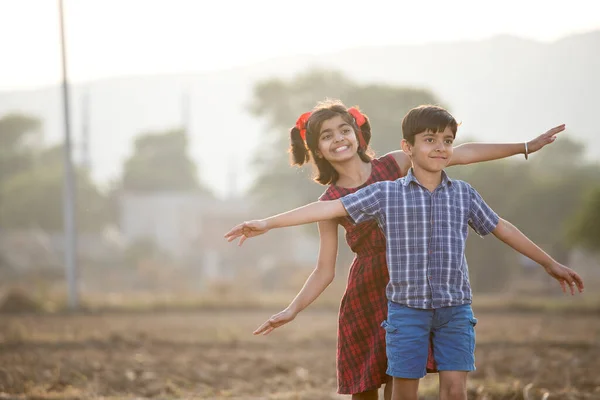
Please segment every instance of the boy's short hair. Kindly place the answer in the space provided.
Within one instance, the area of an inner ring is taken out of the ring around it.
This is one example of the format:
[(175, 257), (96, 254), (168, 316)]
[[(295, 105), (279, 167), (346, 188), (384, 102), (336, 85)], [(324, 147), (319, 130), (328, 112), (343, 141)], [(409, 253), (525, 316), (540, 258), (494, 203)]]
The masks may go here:
[(414, 136), (427, 130), (435, 133), (443, 131), (448, 127), (450, 127), (455, 138), (458, 124), (454, 117), (445, 109), (441, 107), (433, 105), (421, 105), (410, 110), (403, 119), (402, 126), (403, 138), (408, 142), (414, 146)]

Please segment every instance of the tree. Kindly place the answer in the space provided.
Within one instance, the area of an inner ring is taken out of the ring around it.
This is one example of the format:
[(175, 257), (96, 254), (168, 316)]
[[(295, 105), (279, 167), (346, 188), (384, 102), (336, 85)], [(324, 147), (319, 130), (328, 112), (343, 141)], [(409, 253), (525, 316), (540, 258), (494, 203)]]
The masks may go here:
[[(13, 229), (34, 228), (40, 228), (47, 231), (61, 231), (63, 227), (63, 191), (64, 183), (63, 146), (54, 146), (39, 153), (36, 162), (28, 169), (11, 175), (2, 185), (3, 200), (0, 210), (0, 221), (3, 228)], [(87, 232), (99, 232), (112, 219), (107, 204), (106, 198), (98, 189), (91, 179), (88, 173), (81, 168), (76, 168), (76, 193), (77, 203), (76, 218), (78, 229)]]
[[(35, 144), (40, 145), (39, 136), (35, 134), (38, 133), (41, 126), (41, 121), (37, 118), (23, 114), (13, 113), (2, 117), (0, 120), (0, 149), (14, 151)], [(38, 140), (37, 140), (32, 136), (36, 136)]]
[(309, 180), (310, 165), (300, 170), (290, 167), (287, 151), (289, 144), (289, 131), (300, 114), (313, 108), (317, 102), (326, 98), (339, 98), (348, 106), (357, 105), (369, 116), (373, 130), (371, 145), (378, 155), (400, 148), (402, 118), (409, 109), (420, 104), (439, 102), (428, 90), (374, 84), (364, 85), (354, 82), (339, 72), (323, 70), (314, 70), (300, 75), (288, 81), (273, 79), (259, 82), (255, 85), (253, 99), (249, 108), (252, 114), (267, 120), (269, 131), (264, 137), (264, 144), (255, 158), (255, 166), (257, 170), (257, 178), (252, 192), (263, 200), (264, 204), (281, 209), (287, 208), (315, 200), (325, 188)]
[(569, 243), (574, 246), (577, 245), (589, 250), (597, 252), (600, 251), (600, 186), (597, 186), (586, 192), (581, 202), (581, 206), (578, 208), (569, 224), (568, 231)]
[(34, 160), (35, 151), (41, 146), (41, 139), (39, 133), (41, 125), (40, 120), (34, 117), (20, 114), (10, 114), (0, 118), (0, 189), (5, 181), (10, 176), (30, 168)]
[[(0, 227), (7, 229), (18, 229), (39, 228), (50, 231), (62, 231), (63, 223), (64, 150), (63, 146), (44, 147), (40, 120), (31, 116), (19, 114), (10, 114), (0, 119)], [(92, 181), (88, 173), (80, 168), (76, 168), (78, 208), (76, 216), (78, 228), (83, 231), (100, 231), (112, 218), (105, 197)]]
[(187, 153), (187, 138), (183, 130), (172, 130), (161, 132), (148, 132), (140, 135), (135, 141), (133, 154), (124, 164), (122, 186), (124, 190), (142, 192), (166, 190), (188, 191), (201, 189), (197, 178), (195, 165)]

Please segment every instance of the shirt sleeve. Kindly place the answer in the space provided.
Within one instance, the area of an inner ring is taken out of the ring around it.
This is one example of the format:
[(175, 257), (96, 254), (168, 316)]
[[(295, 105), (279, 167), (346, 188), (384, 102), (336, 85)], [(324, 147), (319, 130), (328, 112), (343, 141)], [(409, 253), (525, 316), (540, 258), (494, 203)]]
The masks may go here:
[(496, 227), (499, 221), (499, 217), (486, 203), (478, 192), (474, 188), (469, 185), (470, 199), (470, 206), (468, 224), (480, 236), (485, 236), (492, 232)]
[(377, 182), (341, 198), (342, 203), (346, 210), (350, 218), (355, 224), (374, 219), (380, 220), (383, 219), (385, 200), (385, 182)]

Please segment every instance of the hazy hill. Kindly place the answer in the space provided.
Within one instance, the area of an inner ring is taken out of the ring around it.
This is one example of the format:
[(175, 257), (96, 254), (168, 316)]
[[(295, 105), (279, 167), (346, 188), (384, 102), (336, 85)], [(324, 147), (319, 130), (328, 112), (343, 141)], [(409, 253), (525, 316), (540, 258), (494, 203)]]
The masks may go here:
[[(74, 85), (72, 91), (74, 136), (78, 141), (81, 131), (82, 99), (85, 92), (89, 95), (89, 121), (91, 134), (92, 162), (96, 177), (104, 180), (118, 173), (123, 159), (129, 152), (132, 138), (142, 131), (159, 129), (181, 124), (185, 114), (182, 108), (183, 93), (188, 91), (190, 100), (190, 126), (193, 158), (198, 161), (201, 178), (224, 194), (230, 185), (225, 184), (234, 170), (240, 172), (236, 186), (246, 186), (250, 178), (248, 162), (254, 149), (261, 144), (262, 122), (252, 118), (244, 109), (250, 99), (253, 82), (273, 76), (289, 77), (310, 67), (339, 69), (355, 80), (363, 82), (381, 82), (430, 88), (462, 123), (461, 135), (488, 141), (520, 141), (542, 132), (552, 125), (564, 122), (568, 124), (569, 134), (585, 143), (589, 156), (600, 160), (600, 145), (596, 117), (600, 87), (600, 31), (565, 38), (553, 43), (542, 43), (505, 36), (474, 42), (453, 42), (414, 46), (395, 46), (358, 48), (315, 57), (292, 57), (270, 60), (246, 67), (209, 73), (115, 78)], [(57, 141), (62, 136), (62, 113), (59, 86), (34, 90), (0, 93), (0, 115), (13, 111), (22, 111), (43, 117), (47, 139)]]

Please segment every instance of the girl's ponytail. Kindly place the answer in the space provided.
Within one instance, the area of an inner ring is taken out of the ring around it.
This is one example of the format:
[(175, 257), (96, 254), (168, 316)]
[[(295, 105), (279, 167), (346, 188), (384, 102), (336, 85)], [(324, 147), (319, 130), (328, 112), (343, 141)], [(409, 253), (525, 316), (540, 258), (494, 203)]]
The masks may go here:
[(289, 151), (292, 157), (291, 164), (301, 166), (309, 161), (309, 154), (304, 141), (301, 136), (301, 132), (299, 128), (295, 126), (290, 131), (290, 149)]
[(297, 120), (295, 125), (290, 132), (290, 138), (291, 142), (290, 151), (292, 155), (292, 165), (296, 165), (300, 166), (309, 161), (309, 154), (305, 143), (306, 137), (306, 128), (312, 112), (304, 112)]

